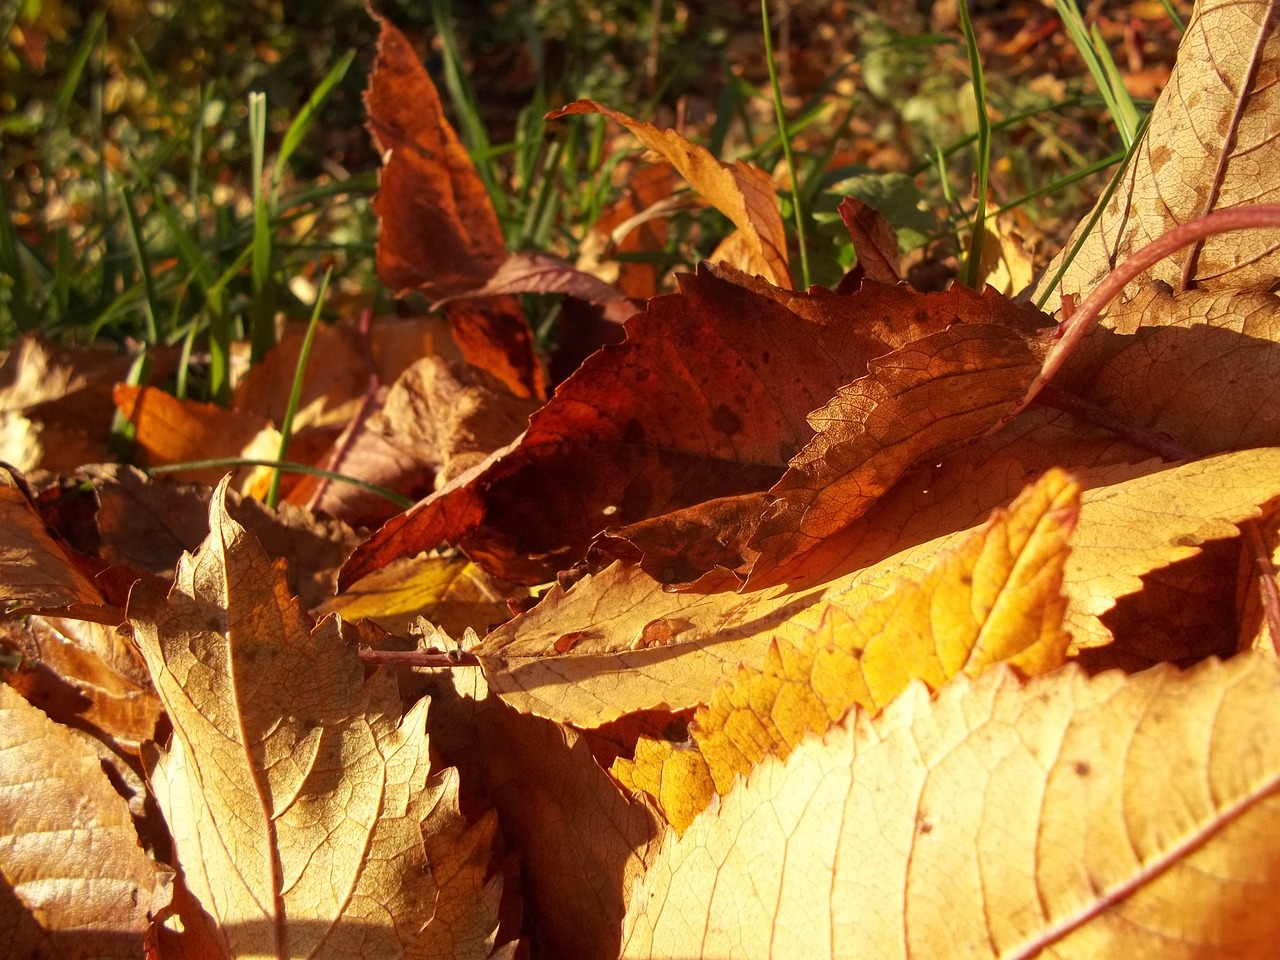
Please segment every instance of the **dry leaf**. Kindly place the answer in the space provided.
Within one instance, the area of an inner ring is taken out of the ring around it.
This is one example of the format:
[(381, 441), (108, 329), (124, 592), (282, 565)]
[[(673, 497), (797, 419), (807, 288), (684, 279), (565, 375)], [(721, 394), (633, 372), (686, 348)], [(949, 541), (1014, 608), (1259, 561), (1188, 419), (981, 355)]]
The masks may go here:
[[(1006, 497), (1011, 478), (1020, 485), (1028, 468), (1015, 457), (993, 458), (979, 471), (970, 464), (954, 473), (919, 470), (878, 508), (780, 571), (777, 583), (740, 592), (716, 582), (679, 593), (664, 592), (638, 568), (615, 565), (565, 591), (553, 586), (537, 607), (493, 631), (474, 651), (487, 660), (487, 675), (494, 690), (519, 709), (583, 727), (594, 727), (631, 711), (657, 707), (678, 710), (708, 702), (716, 682), (733, 678), (739, 663), (761, 664), (772, 636), (795, 640), (816, 624), (822, 604), (835, 601), (852, 610), (880, 594), (891, 581), (921, 571), (990, 509), (993, 490)], [(1099, 618), (1114, 606), (1117, 598), (1141, 588), (1143, 575), (1195, 554), (1205, 541), (1237, 536), (1236, 523), (1259, 515), (1259, 506), (1280, 494), (1280, 448), (1265, 448), (1220, 456), (1179, 466), (1118, 464), (1073, 471), (1086, 489), (1063, 583), (1068, 599), (1067, 628), (1080, 646), (1095, 646), (1112, 640)], [(682, 625), (671, 644), (646, 648), (637, 643), (645, 625), (661, 618)], [(566, 651), (555, 646), (569, 636), (576, 637)]]
[(576, 731), (535, 717), (519, 714), (488, 692), (483, 677), (474, 672), (455, 671), (432, 684), (432, 746), (459, 770), (463, 789), (482, 790), (498, 812), (507, 846), (522, 855), (526, 912), (538, 933), (535, 955), (580, 960), (613, 960), (618, 956), (620, 926), (632, 880), (643, 871), (643, 853), (660, 830), (655, 816), (641, 803), (622, 795), (594, 760), (586, 742)]
[(10, 957), (129, 958), (141, 956), (143, 938), (152, 917), (168, 904), (171, 874), (142, 851), (126, 801), (113, 789), (96, 752), (81, 736), (54, 722), (5, 685), (0, 685), (0, 891), (0, 927), (6, 932), (5, 953)]
[(958, 677), (933, 700), (916, 685), (875, 721), (856, 711), (823, 739), (807, 739), (785, 762), (769, 758), (679, 840), (669, 834), (630, 901), (624, 957), (1028, 957), (1271, 957), (1280, 932), (1271, 894), (1280, 878), (1280, 845), (1274, 830), (1280, 782), (1280, 668), (1271, 656), (1250, 655), (1225, 663), (1209, 661), (1184, 674), (1167, 665), (1133, 677), (1115, 672), (1091, 679), (1074, 667), (1022, 684), (1005, 668), (974, 681)]
[(742, 268), (749, 274), (757, 274), (784, 289), (793, 287), (787, 263), (786, 236), (771, 179), (764, 170), (739, 160), (731, 164), (721, 163), (705, 148), (690, 142), (673, 130), (662, 130), (590, 100), (578, 100), (548, 113), (548, 120), (576, 114), (599, 113), (623, 125), (651, 150), (670, 163), (699, 194), (735, 224), (752, 253), (750, 264)]
[(406, 37), (387, 20), (375, 16), (381, 25), (378, 54), (365, 96), (369, 130), (384, 159), (374, 206), (381, 230), (377, 251), (377, 267), (380, 280), (396, 295), (417, 289), (434, 298), (459, 294), (483, 286), (507, 254), (500, 224), (470, 157), (447, 120), (436, 88)]
[[(519, 582), (542, 583), (580, 559), (596, 534), (720, 498), (762, 491), (783, 475), (785, 465), (814, 435), (806, 416), (865, 371), (870, 360), (933, 334), (953, 339), (1016, 338), (1047, 320), (1036, 311), (991, 294), (979, 295), (960, 288), (934, 295), (869, 283), (850, 296), (837, 296), (819, 288), (805, 295), (786, 291), (727, 268), (701, 265), (695, 275), (680, 277), (680, 293), (656, 298), (627, 323), (627, 341), (595, 353), (530, 420), (528, 430), (513, 449), (496, 454), (466, 482), (458, 481), (387, 524), (355, 552), (342, 571), (344, 587), (394, 559), (450, 543), (497, 576)], [(894, 446), (886, 454), (899, 470), (940, 440), (935, 432)], [(740, 525), (742, 546), (758, 514), (743, 514)], [(716, 534), (705, 552), (712, 557), (727, 544)]]
[(506, 598), (527, 596), (527, 589), (495, 580), (463, 557), (429, 557), (415, 560), (400, 560), (364, 579), (347, 591), (328, 600), (320, 609), (322, 613), (337, 613), (351, 623), (367, 617), (392, 634), (405, 634), (418, 617), (425, 618), (451, 636), (461, 636), (468, 626), (482, 634), (510, 617)]
[(76, 617), (108, 623), (120, 623), (122, 611), (107, 602), (95, 584), (81, 571), (64, 546), (55, 540), (11, 473), (0, 467), (0, 527), (7, 531), (5, 542), (0, 545), (0, 601), (10, 610), (60, 611)]
[[(431, 920), (439, 889), (425, 845), (433, 835), (459, 833), (456, 773), (444, 772), (430, 779), (424, 700), (402, 717), (394, 678), (383, 671), (367, 681), (354, 649), (344, 645), (335, 617), (312, 627), (288, 592), (282, 573), (225, 510), (226, 480), (210, 500), (210, 535), (197, 553), (184, 556), (168, 599), (144, 582), (130, 599), (130, 621), (175, 730), (170, 746), (148, 758), (148, 779), (174, 835), (177, 855), (187, 885), (218, 928), (213, 932), (226, 956), (363, 956), (376, 943), (375, 956), (397, 957), (414, 943)], [(486, 891), (472, 905), (476, 923), (497, 924)]]
[[(1175, 68), (1152, 113), (1146, 133), (1119, 186), (1068, 269), (1056, 294), (1086, 295), (1113, 266), (1176, 225), (1218, 209), (1280, 199), (1280, 190), (1272, 173), (1280, 162), (1280, 138), (1276, 120), (1274, 71), (1280, 56), (1280, 26), (1272, 0), (1242, 0), (1223, 4), (1198, 4), (1183, 36)], [(1205, 289), (1266, 290), (1280, 274), (1280, 248), (1275, 230), (1227, 233), (1177, 252), (1146, 273), (1181, 291), (1190, 283)], [(1062, 254), (1046, 272), (1041, 292), (1057, 271)], [(1089, 217), (1064, 246), (1064, 252), (1072, 250)]]
[(1070, 638), (1061, 627), (1067, 601), (1061, 591), (1068, 539), (1079, 512), (1080, 486), (1055, 469), (1024, 491), (1011, 506), (943, 552), (923, 576), (896, 581), (881, 598), (853, 610), (834, 604), (820, 608), (818, 627), (795, 642), (771, 643), (761, 666), (742, 666), (732, 684), (717, 686), (709, 704), (696, 712), (691, 730), (692, 747), (651, 741), (638, 746), (634, 763), (618, 761), (612, 770), (623, 784), (652, 794), (672, 825), (681, 833), (716, 793), (727, 794), (737, 775), (745, 775), (767, 755), (786, 757), (807, 734), (823, 732), (855, 705), (877, 713), (913, 680), (922, 680), (935, 690), (958, 672), (976, 676), (998, 663), (1007, 663), (1032, 676), (1062, 665)]
[(845, 197), (838, 206), (838, 210), (854, 244), (858, 267), (865, 278), (887, 283), (897, 283), (901, 278), (899, 263), (899, 244), (896, 232), (882, 214), (864, 202), (853, 197)]

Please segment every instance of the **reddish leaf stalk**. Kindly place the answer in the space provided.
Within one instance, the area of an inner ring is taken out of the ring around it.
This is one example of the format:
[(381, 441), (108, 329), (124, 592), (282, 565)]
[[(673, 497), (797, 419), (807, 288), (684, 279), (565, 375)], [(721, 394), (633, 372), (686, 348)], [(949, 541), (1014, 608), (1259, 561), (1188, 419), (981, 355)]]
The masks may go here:
[(1215, 211), (1206, 215), (1179, 225), (1136, 252), (1109, 273), (1077, 308), (1070, 318), (1060, 325), (1059, 341), (1050, 352), (1044, 367), (1029, 388), (1019, 407), (1008, 416), (1009, 420), (1027, 406), (1064, 365), (1066, 360), (1096, 323), (1100, 314), (1127, 285), (1159, 261), (1181, 249), (1218, 234), (1240, 230), (1268, 228), (1280, 228), (1280, 204), (1258, 204)]
[(1240, 525), (1251, 550), (1259, 584), (1263, 609), (1273, 647), (1280, 651), (1280, 589), (1277, 585), (1276, 571), (1271, 561), (1271, 556), (1257, 523), (1252, 520)]
[(359, 649), (358, 654), (361, 661), (368, 664), (408, 667), (448, 668), (467, 666), (480, 666), (480, 660), (473, 654), (457, 649), (445, 651), (433, 647), (419, 650), (402, 651)]

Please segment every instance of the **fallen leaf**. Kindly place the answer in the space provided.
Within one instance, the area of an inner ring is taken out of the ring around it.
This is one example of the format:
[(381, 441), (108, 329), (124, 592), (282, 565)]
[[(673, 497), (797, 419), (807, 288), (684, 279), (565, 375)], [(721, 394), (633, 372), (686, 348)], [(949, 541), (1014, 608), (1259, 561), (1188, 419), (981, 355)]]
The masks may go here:
[(791, 462), (787, 471), (769, 492), (777, 498), (764, 513), (750, 545), (760, 553), (752, 569), (765, 571), (817, 545), (821, 540), (859, 517), (915, 464), (940, 458), (957, 444), (979, 438), (1017, 407), (1042, 365), (1053, 327), (1045, 325), (1035, 309), (1020, 310), (1010, 301), (995, 297), (989, 288), (983, 299), (991, 304), (992, 323), (958, 323), (870, 362), (868, 375), (839, 390), (836, 396), (808, 419), (818, 434)]
[[(118, 384), (113, 393), (115, 405), (135, 429), (135, 440), (148, 465), (156, 466), (219, 458), (241, 457), (275, 459), (279, 451), (280, 435), (265, 419), (209, 403), (178, 399), (158, 388)], [(226, 471), (225, 466), (184, 470), (174, 475), (178, 479), (215, 485)]]
[[(1269, 174), (1280, 161), (1280, 142), (1276, 130), (1271, 76), (1280, 51), (1280, 34), (1270, 0), (1247, 0), (1238, 3), (1198, 5), (1187, 25), (1173, 71), (1152, 112), (1146, 132), (1119, 185), (1071, 262), (1055, 295), (1086, 295), (1113, 266), (1173, 227), (1214, 210), (1280, 199), (1280, 188)], [(1204, 289), (1267, 290), (1280, 274), (1280, 247), (1275, 230), (1226, 233), (1182, 250), (1152, 267), (1143, 277), (1162, 280), (1178, 291), (1192, 285)], [(1072, 251), (1091, 220), (1088, 216), (1047, 271), (1038, 292), (1043, 294), (1067, 251)]]
[(883, 215), (863, 201), (853, 197), (845, 197), (838, 206), (838, 211), (853, 241), (858, 266), (866, 278), (885, 283), (897, 283), (901, 278), (899, 263), (899, 245), (896, 231)]
[(529, 421), (529, 429), (513, 448), (496, 454), (466, 482), (456, 482), (388, 523), (354, 553), (341, 574), (344, 587), (392, 560), (450, 543), (494, 575), (517, 582), (542, 583), (582, 558), (595, 534), (719, 498), (763, 491), (783, 474), (785, 465), (814, 435), (806, 416), (865, 371), (870, 360), (956, 324), (968, 338), (970, 326), (990, 331), (1033, 324), (1040, 314), (989, 294), (981, 296), (957, 287), (947, 293), (922, 295), (908, 289), (868, 283), (851, 296), (837, 296), (820, 288), (803, 295), (748, 278), (729, 268), (702, 264), (695, 275), (680, 277), (680, 293), (656, 298), (627, 323), (627, 341), (596, 352)]
[[(174, 835), (177, 857), (187, 885), (216, 925), (214, 933), (227, 956), (288, 955), (364, 956), (373, 942), (379, 956), (399, 957), (430, 923), (440, 888), (426, 851), (431, 836), (462, 830), (456, 804), (457, 774), (447, 771), (430, 778), (424, 700), (402, 716), (393, 676), (382, 671), (367, 681), (355, 650), (344, 643), (335, 617), (312, 627), (289, 593), (281, 571), (225, 509), (227, 482), (222, 481), (210, 502), (210, 534), (195, 555), (184, 555), (168, 599), (144, 581), (130, 598), (130, 622), (175, 731), (169, 746), (145, 758), (149, 783)], [(496, 924), (485, 895), (473, 905), (477, 919)]]
[(409, 41), (387, 20), (375, 15), (380, 25), (378, 53), (365, 95), (369, 130), (384, 159), (373, 207), (381, 225), (376, 257), (379, 278), (395, 295), (417, 290), (432, 298), (454, 295), (483, 286), (505, 258), (506, 249), (498, 219), (474, 165), (445, 116), (438, 92)]
[(524, 588), (493, 579), (465, 558), (449, 557), (430, 557), (422, 559), (398, 561), (364, 579), (347, 591), (326, 601), (319, 610), (324, 613), (337, 613), (351, 623), (367, 617), (392, 634), (405, 634), (418, 617), (425, 618), (451, 636), (461, 636), (468, 626), (482, 634), (510, 617), (506, 599), (528, 595)]
[(618, 955), (621, 924), (631, 883), (643, 870), (643, 855), (660, 830), (656, 817), (642, 803), (623, 795), (596, 762), (583, 736), (569, 728), (515, 711), (490, 694), (479, 672), (452, 671), (450, 676), (436, 678), (431, 688), (432, 747), (458, 769), (463, 790), (481, 791), (497, 810), (507, 847), (522, 856), (525, 910), (537, 932), (538, 956), (612, 960)]
[[(676, 830), (682, 833), (716, 793), (727, 794), (737, 776), (748, 773), (768, 755), (786, 757), (808, 734), (821, 734), (855, 705), (876, 714), (915, 679), (937, 689), (958, 672), (977, 676), (999, 663), (1009, 663), (1030, 677), (1062, 665), (1070, 639), (1062, 627), (1066, 604), (1062, 583), (1068, 540), (1079, 511), (1080, 486), (1055, 469), (1027, 488), (1007, 509), (998, 509), (988, 522), (946, 549), (922, 576), (899, 579), (878, 599), (854, 609), (831, 603), (820, 608), (818, 626), (796, 642), (770, 643), (761, 666), (743, 665), (731, 684), (718, 685), (708, 705), (697, 710), (690, 731), (693, 747), (652, 741), (638, 745), (634, 762), (616, 761), (612, 771), (623, 784), (650, 792)], [(668, 809), (669, 797), (679, 805)]]
[(626, 298), (616, 287), (576, 268), (559, 257), (538, 251), (519, 251), (509, 256), (483, 286), (465, 293), (441, 299), (432, 306), (436, 309), (457, 298), (476, 298), (524, 293), (561, 293), (592, 303), (609, 303)]
[(113, 789), (96, 752), (83, 737), (54, 722), (6, 685), (0, 685), (0, 878), (0, 914), (7, 937), (4, 950), (12, 957), (138, 957), (151, 917), (168, 904), (171, 874), (142, 851), (126, 801)]
[(66, 548), (55, 540), (11, 473), (0, 467), (0, 525), (8, 532), (4, 543), (0, 545), (0, 601), (9, 610), (60, 611), (80, 618), (111, 623), (120, 623), (122, 611), (107, 602), (93, 582), (79, 569)]
[(1270, 826), (1280, 811), (1280, 728), (1272, 706), (1280, 692), (1280, 669), (1269, 655), (1245, 655), (1225, 663), (1209, 661), (1185, 673), (1166, 665), (1133, 677), (1115, 671), (1091, 679), (1074, 667), (1023, 683), (1004, 667), (976, 680), (956, 678), (931, 702), (924, 686), (914, 685), (876, 721), (855, 710), (823, 739), (809, 738), (785, 761), (768, 758), (680, 839), (669, 833), (631, 898), (622, 956), (635, 958), (752, 956), (859, 957), (963, 956), (986, 957), (1157, 955), (1268, 957), (1280, 933), (1280, 915), (1270, 908), (1270, 892), (1280, 871), (1280, 847)]
[[(660, 707), (673, 711), (707, 703), (718, 680), (732, 680), (740, 663), (761, 665), (772, 637), (794, 641), (816, 626), (823, 604), (836, 602), (851, 610), (882, 594), (888, 583), (926, 568), (992, 508), (991, 496), (1008, 497), (1022, 485), (1028, 467), (1015, 456), (995, 457), (988, 448), (982, 468), (958, 463), (953, 471), (919, 470), (872, 512), (783, 569), (773, 584), (739, 592), (718, 582), (669, 593), (639, 569), (616, 564), (565, 591), (553, 586), (535, 608), (493, 631), (473, 651), (484, 660), (491, 687), (516, 708), (587, 729), (632, 711)], [(1113, 639), (1099, 618), (1114, 608), (1117, 598), (1142, 589), (1142, 575), (1195, 555), (1205, 541), (1237, 537), (1237, 523), (1260, 515), (1260, 506), (1280, 494), (1280, 448), (1265, 447), (1170, 467), (1154, 462), (1072, 469), (1085, 489), (1064, 577), (1067, 629), (1079, 647), (1102, 646)], [(687, 624), (672, 645), (639, 649), (635, 641), (645, 624), (661, 617)], [(575, 630), (584, 636), (567, 655), (551, 655), (556, 639)]]
[(755, 256), (748, 273), (754, 273), (783, 288), (793, 287), (787, 263), (786, 237), (771, 178), (764, 170), (740, 160), (730, 164), (720, 162), (705, 148), (692, 143), (673, 130), (664, 131), (591, 100), (578, 100), (546, 114), (548, 121), (576, 114), (599, 113), (621, 124), (664, 160), (672, 164), (696, 192), (727, 217), (739, 230)]

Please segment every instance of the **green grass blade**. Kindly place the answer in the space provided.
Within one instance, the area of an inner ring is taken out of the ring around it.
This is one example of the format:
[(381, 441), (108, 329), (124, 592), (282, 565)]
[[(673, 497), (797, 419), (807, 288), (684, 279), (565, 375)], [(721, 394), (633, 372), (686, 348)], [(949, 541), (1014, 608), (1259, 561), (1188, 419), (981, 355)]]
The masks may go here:
[(790, 137), (776, 62), (773, 52), (768, 0), (761, 0), (761, 10), (765, 55), (769, 72), (779, 136), (790, 179), (792, 201), (800, 259), (802, 291), (810, 287), (810, 272), (806, 231), (806, 218), (804, 202)]
[(977, 203), (971, 235), (969, 255), (961, 276), (961, 282), (971, 288), (977, 288), (985, 233), (986, 212), (991, 152), (991, 139), (990, 122), (986, 104), (985, 82), (974, 29), (969, 13), (967, 0), (959, 0), (957, 5), (968, 55), (977, 115)]
[(21, 259), (22, 244), (13, 227), (5, 189), (0, 189), (0, 274), (8, 278), (10, 316), (18, 334), (37, 328), (40, 319), (39, 312), (31, 302), (26, 282), (26, 271)]
[(176, 472), (224, 467), (233, 468), (256, 466), (275, 468), (282, 471), (317, 476), (328, 480), (347, 484), (380, 496), (403, 510), (413, 506), (414, 501), (390, 489), (342, 474), (309, 465), (278, 460), (247, 458), (215, 458), (210, 459), (169, 464), (147, 468), (148, 474), (161, 475)]
[(1128, 148), (1120, 165), (1103, 194), (1095, 205), (1094, 209), (1083, 230), (1062, 261), (1050, 282), (1035, 302), (1035, 306), (1042, 310), (1055, 289), (1059, 286), (1065, 273), (1096, 225), (1122, 180), (1135, 154), (1151, 117), (1149, 112), (1143, 119), (1133, 142)]
[(273, 212), (278, 205), (278, 194), (286, 167), (290, 159), (309, 131), (335, 86), (342, 80), (354, 59), (357, 52), (353, 49), (347, 51), (322, 79), (286, 131), (274, 164), (272, 175), (271, 207)]
[(251, 345), (251, 363), (258, 363), (275, 344), (274, 320), (277, 294), (272, 267), (272, 245), (271, 212), (263, 182), (265, 151), (266, 121), (266, 99), (263, 93), (251, 93), (249, 97), (249, 114), (254, 222), (252, 242), (251, 275), (252, 299), (249, 312)]
[[(332, 274), (331, 266), (325, 273), (317, 295), (308, 327), (300, 350), (290, 394), (280, 431), (281, 435), (278, 456), (279, 461), (285, 461), (288, 447), (292, 434), (293, 420), (299, 404), (304, 383), (306, 367)], [(265, 503), (273, 510), (277, 506), (282, 472), (278, 468), (273, 471)]]
[(1184, 34), (1186, 30), (1186, 25), (1177, 11), (1169, 0), (1161, 0), (1162, 5), (1170, 19), (1180, 33)]
[(1128, 148), (1136, 135), (1138, 111), (1123, 85), (1122, 77), (1096, 30), (1091, 37), (1075, 0), (1055, 0), (1055, 6), (1060, 18), (1091, 74), (1121, 135), (1124, 146)]
[(68, 65), (56, 96), (52, 122), (52, 127), (64, 129), (67, 125), (67, 115), (84, 71), (88, 64), (105, 22), (105, 12), (99, 11), (93, 15), (84, 29), (77, 47)]

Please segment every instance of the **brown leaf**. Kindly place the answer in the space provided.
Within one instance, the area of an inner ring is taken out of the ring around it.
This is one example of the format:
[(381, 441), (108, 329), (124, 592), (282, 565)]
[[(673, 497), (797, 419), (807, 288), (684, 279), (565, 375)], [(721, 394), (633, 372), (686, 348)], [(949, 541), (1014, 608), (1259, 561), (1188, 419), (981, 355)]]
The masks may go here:
[(6, 682), (57, 723), (88, 732), (123, 757), (136, 758), (144, 741), (155, 738), (163, 712), (139, 658), (114, 628), (76, 620), (31, 616), (0, 621), (0, 646), (23, 657), (21, 668), (4, 676)]
[(692, 143), (673, 130), (662, 130), (590, 100), (577, 100), (547, 114), (548, 121), (575, 114), (599, 113), (623, 125), (650, 149), (672, 165), (699, 194), (734, 223), (752, 251), (751, 263), (745, 270), (784, 288), (793, 287), (787, 263), (786, 236), (771, 179), (764, 170), (739, 160), (731, 164), (721, 163), (705, 148)]
[[(1280, 187), (1272, 173), (1280, 162), (1280, 145), (1273, 99), (1275, 69), (1280, 57), (1280, 21), (1271, 0), (1247, 0), (1230, 4), (1197, 4), (1179, 49), (1175, 67), (1151, 115), (1148, 130), (1116, 191), (1067, 270), (1058, 293), (1079, 296), (1088, 293), (1114, 265), (1175, 226), (1217, 209), (1280, 200)], [(1205, 289), (1266, 290), (1280, 273), (1280, 245), (1274, 230), (1227, 233), (1182, 250), (1155, 265), (1146, 275), (1181, 290), (1192, 284)], [(1070, 251), (1090, 220), (1086, 218), (1063, 250)], [(1062, 254), (1046, 272), (1041, 292), (1057, 271)]]
[(381, 29), (377, 57), (365, 97), (369, 130), (384, 158), (374, 209), (381, 225), (376, 261), (380, 280), (397, 295), (417, 289), (432, 298), (455, 295), (484, 285), (504, 259), (506, 249), (497, 217), (472, 161), (445, 116), (438, 92), (409, 41), (388, 21), (377, 16)]
[(97, 587), (79, 568), (68, 549), (51, 535), (40, 516), (27, 498), (22, 487), (9, 471), (0, 468), (0, 525), (6, 532), (5, 542), (0, 545), (0, 602), (8, 608), (50, 612), (60, 611), (70, 616), (110, 623), (121, 623), (123, 612), (106, 601)]
[(559, 257), (539, 251), (519, 251), (509, 256), (482, 287), (440, 300), (433, 305), (434, 310), (457, 298), (475, 298), (524, 293), (557, 293), (569, 295), (588, 302), (603, 304), (625, 299), (624, 295), (615, 287), (593, 275), (579, 270)]
[(992, 324), (958, 323), (871, 362), (868, 376), (840, 389), (836, 397), (808, 418), (818, 435), (790, 463), (787, 473), (769, 490), (777, 499), (765, 512), (750, 545), (761, 553), (753, 567), (753, 576), (809, 549), (860, 516), (916, 463), (940, 458), (958, 443), (978, 439), (1017, 407), (1042, 365), (1054, 327), (1042, 324), (1037, 310), (1020, 310), (988, 289), (983, 298), (992, 301)]
[(853, 241), (858, 265), (866, 278), (886, 283), (897, 283), (901, 278), (899, 263), (899, 244), (896, 232), (882, 214), (864, 202), (853, 197), (845, 197), (838, 206), (838, 211)]
[(627, 341), (595, 353), (530, 420), (529, 429), (513, 449), (496, 455), (466, 483), (456, 482), (385, 526), (357, 550), (342, 572), (344, 586), (395, 558), (450, 542), (495, 575), (518, 582), (541, 582), (580, 559), (597, 533), (718, 498), (762, 491), (782, 474), (784, 465), (813, 435), (805, 416), (864, 371), (869, 360), (958, 321), (983, 323), (1000, 302), (965, 291), (926, 295), (869, 283), (852, 296), (836, 296), (820, 288), (803, 295), (744, 277), (730, 268), (703, 265), (695, 275), (680, 277), (680, 293), (656, 298), (627, 324)]
[(171, 873), (142, 852), (126, 801), (115, 792), (101, 766), (98, 753), (80, 736), (53, 722), (6, 685), (0, 685), (0, 834), (0, 915), (6, 935), (5, 953), (13, 957), (133, 958), (141, 955), (143, 938), (152, 915), (168, 904)]
[[(215, 934), (227, 956), (276, 955), (368, 956), (368, 944), (377, 943), (379, 956), (398, 957), (431, 921), (441, 881), (432, 874), (428, 839), (443, 833), (457, 836), (463, 828), (456, 806), (457, 774), (445, 771), (430, 779), (424, 700), (402, 717), (394, 677), (383, 671), (367, 681), (355, 650), (344, 643), (335, 617), (312, 627), (290, 595), (281, 572), (225, 510), (226, 480), (210, 501), (210, 535), (196, 554), (184, 556), (168, 599), (143, 582), (130, 599), (130, 621), (176, 732), (167, 749), (147, 758), (148, 779), (175, 837), (177, 857), (189, 888), (218, 927)], [(463, 870), (457, 877), (472, 890), (474, 917), (491, 929), (452, 931), (488, 937), (497, 921), (486, 890), (475, 891), (473, 877)]]
[(923, 686), (914, 686), (875, 722), (856, 711), (824, 739), (809, 738), (785, 761), (767, 760), (678, 841), (669, 833), (631, 901), (622, 956), (639, 958), (748, 956), (879, 957), (957, 956), (986, 957), (1153, 955), (1268, 957), (1280, 933), (1280, 914), (1270, 908), (1270, 890), (1280, 869), (1280, 846), (1270, 825), (1280, 810), (1280, 729), (1273, 705), (1280, 692), (1280, 669), (1269, 655), (1249, 655), (1224, 663), (1210, 661), (1184, 674), (1168, 665), (1133, 677), (1114, 672), (1090, 679), (1073, 667), (1023, 684), (1003, 667), (974, 681), (958, 677), (931, 703)]
[(483, 791), (497, 809), (507, 846), (522, 855), (526, 913), (538, 935), (534, 956), (611, 960), (618, 955), (620, 926), (632, 882), (643, 869), (642, 858), (647, 846), (658, 834), (658, 821), (643, 804), (622, 794), (593, 758), (585, 740), (572, 729), (514, 711), (490, 693), (479, 674), (454, 671), (449, 678), (439, 678), (432, 690), (432, 744), (460, 773), (463, 790)]
[(463, 358), (469, 364), (496, 378), (513, 396), (541, 401), (546, 397), (546, 379), (534, 347), (533, 334), (515, 298), (509, 294), (484, 298), (455, 300), (446, 305), (445, 312)]

